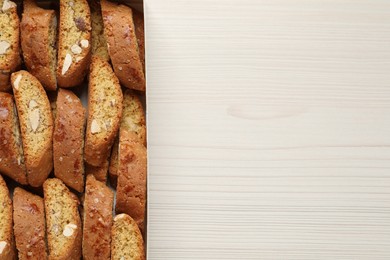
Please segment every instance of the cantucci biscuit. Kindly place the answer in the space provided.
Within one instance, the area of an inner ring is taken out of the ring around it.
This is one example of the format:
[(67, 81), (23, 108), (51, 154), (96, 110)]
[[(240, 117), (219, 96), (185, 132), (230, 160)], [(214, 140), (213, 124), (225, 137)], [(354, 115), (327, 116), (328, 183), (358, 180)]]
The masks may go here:
[(24, 163), (24, 158), (22, 146), (22, 142), (20, 134), (19, 123), (17, 115), (16, 109), (12, 95), (8, 94), (9, 93), (0, 92), (0, 172), (10, 177), (21, 184), (25, 185), (27, 182), (26, 171)]
[(138, 227), (136, 222), (130, 216), (126, 214), (118, 214), (114, 219), (114, 223), (112, 229), (111, 255), (111, 260), (124, 260), (122, 259), (131, 260), (145, 260), (145, 253), (144, 244), (143, 240), (142, 235)]
[(127, 6), (102, 0), (101, 3), (105, 37), (107, 41), (109, 55), (115, 72), (122, 85), (130, 89), (133, 89), (141, 91), (145, 91), (145, 77), (142, 64), (137, 40), (135, 32), (135, 28), (133, 20), (133, 13), (131, 8)]
[(40, 82), (32, 75), (26, 71), (21, 71), (11, 74), (11, 80), (12, 86), (19, 118), (23, 147), (28, 183), (34, 187), (38, 187), (42, 185), (53, 168), (52, 140), (53, 132), (53, 121), (50, 104), (47, 95)]
[(60, 179), (68, 186), (79, 192), (83, 192), (84, 188), (84, 168), (83, 151), (85, 122), (85, 110), (80, 100), (72, 91), (59, 88), (56, 104), (56, 116), (54, 126), (53, 143), (54, 173), (56, 177)]
[(89, 175), (87, 176), (84, 200), (83, 235), (83, 259), (87, 260), (95, 259), (110, 260), (111, 230), (113, 218), (112, 215), (114, 194), (113, 194), (112, 190), (103, 183), (95, 179), (94, 175)]
[(10, 81), (10, 77), (11, 73), (15, 71), (20, 67), (21, 61), (20, 54), (19, 25), (20, 21), (17, 12), (17, 6), (14, 1), (8, 0), (0, 0), (0, 91), (6, 91), (11, 89)]
[(120, 129), (119, 146), (118, 177), (117, 185), (116, 202), (116, 213), (125, 213), (131, 216), (137, 223), (142, 232), (144, 229), (144, 224), (146, 205), (146, 181), (147, 159), (147, 154), (145, 146), (140, 142), (138, 137), (135, 133)]
[(45, 216), (43, 199), (18, 187), (14, 190), (13, 198), (14, 206), (13, 214), (14, 220), (14, 230), (16, 243), (16, 247), (18, 251), (19, 260), (32, 259), (47, 259), (46, 237)]
[(123, 97), (119, 82), (108, 62), (104, 61), (97, 57), (93, 57), (90, 68), (88, 92), (88, 115), (86, 133), (84, 156), (87, 163), (93, 166), (101, 166), (108, 159), (111, 148), (118, 131), (119, 125), (122, 115), (122, 107)]
[(73, 87), (82, 83), (87, 72), (90, 61), (91, 53), (91, 24), (90, 9), (86, 0), (60, 0), (60, 12), (59, 27), (58, 52), (57, 75), (57, 82), (60, 87)]
[[(136, 134), (139, 138), (140, 142), (146, 145), (146, 130), (145, 115), (142, 104), (139, 98), (132, 90), (126, 89), (123, 95), (123, 115), (121, 120), (120, 129), (124, 129), (128, 131)], [(109, 170), (110, 178), (112, 184), (116, 185), (117, 174), (118, 162), (118, 137), (113, 146), (111, 154)]]
[(62, 259), (81, 259), (81, 248), (82, 230), (81, 221), (78, 209), (79, 203), (77, 196), (72, 193), (69, 190), (61, 180), (55, 178), (46, 180), (43, 186), (45, 211), (46, 217), (47, 238), (49, 253), (49, 259), (57, 260)]
[(57, 27), (57, 19), (54, 10), (49, 10), (43, 9), (37, 6), (34, 0), (24, 0), (24, 9), (21, 24), (21, 45), (25, 64), (29, 72), (39, 80), (45, 89), (50, 90), (55, 90), (57, 86), (56, 79), (56, 58), (57, 53), (56, 49)]

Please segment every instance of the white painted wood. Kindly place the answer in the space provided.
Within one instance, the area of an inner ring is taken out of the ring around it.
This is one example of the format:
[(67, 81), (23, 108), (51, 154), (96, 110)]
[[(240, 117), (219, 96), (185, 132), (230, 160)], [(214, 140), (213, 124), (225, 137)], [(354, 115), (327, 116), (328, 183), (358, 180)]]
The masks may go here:
[(390, 0), (232, 0), (218, 1), (196, 0), (145, 0), (147, 51), (149, 181), (148, 186), (148, 259), (365, 259), (390, 259)]

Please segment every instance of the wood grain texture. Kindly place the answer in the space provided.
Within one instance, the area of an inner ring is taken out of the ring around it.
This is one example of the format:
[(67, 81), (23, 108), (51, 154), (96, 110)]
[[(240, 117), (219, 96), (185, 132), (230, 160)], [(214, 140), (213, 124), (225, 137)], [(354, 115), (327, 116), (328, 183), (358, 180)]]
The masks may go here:
[(148, 153), (149, 158), (148, 207), (148, 259), (343, 259), (390, 259), (390, 1), (384, 0), (272, 0), (236, 0), (214, 1), (145, 0), (144, 7), (146, 17)]

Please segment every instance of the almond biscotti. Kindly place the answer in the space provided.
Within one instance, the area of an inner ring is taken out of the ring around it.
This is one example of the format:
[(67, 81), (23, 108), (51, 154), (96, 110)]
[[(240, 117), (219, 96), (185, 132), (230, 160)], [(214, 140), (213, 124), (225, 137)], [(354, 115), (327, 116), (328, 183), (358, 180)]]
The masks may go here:
[(135, 133), (138, 137), (141, 143), (146, 144), (146, 126), (145, 113), (140, 99), (133, 91), (126, 89), (123, 95), (123, 115), (121, 121), (120, 127)]
[(124, 5), (120, 5), (105, 0), (101, 0), (101, 4), (104, 27), (104, 32), (107, 42), (109, 55), (111, 59), (115, 73), (123, 86), (134, 90), (145, 91), (145, 77), (142, 64), (134, 26), (132, 9), (129, 7)]
[(113, 218), (112, 215), (114, 194), (113, 194), (112, 190), (103, 183), (95, 179), (94, 175), (87, 175), (86, 188), (84, 200), (83, 235), (83, 240), (82, 244), (83, 252), (83, 259), (88, 260), (93, 259), (110, 260), (111, 230)]
[(0, 211), (0, 260), (12, 260), (16, 259), (15, 245), (14, 241), (12, 224), (13, 225), (12, 203), (7, 185), (0, 174), (0, 200), (1, 204)]
[(122, 259), (131, 260), (145, 260), (145, 253), (144, 244), (143, 240), (142, 235), (135, 221), (131, 217), (126, 214), (120, 214), (115, 217), (114, 222), (112, 229), (111, 258), (113, 260), (124, 260)]
[(25, 185), (27, 182), (26, 171), (24, 163), (24, 158), (22, 146), (22, 142), (20, 134), (19, 123), (17, 115), (16, 109), (12, 95), (8, 94), (9, 93), (0, 92), (0, 172), (10, 177), (21, 184)]
[(92, 38), (92, 56), (97, 56), (106, 61), (109, 61), (109, 56), (107, 47), (107, 43), (104, 35), (103, 22), (101, 11), (100, 2), (99, 0), (90, 0), (91, 16)]
[(90, 61), (91, 53), (91, 24), (90, 9), (87, 0), (60, 0), (60, 9), (58, 51), (57, 80), (59, 87), (73, 87), (82, 83), (87, 72)]
[(53, 121), (50, 104), (47, 95), (39, 81), (27, 71), (20, 71), (12, 74), (11, 79), (15, 101), (19, 117), (20, 125), (27, 176), (28, 183), (34, 187), (38, 187), (42, 185), (53, 168), (52, 142), (53, 128)]
[(88, 115), (86, 132), (84, 156), (86, 162), (93, 166), (100, 166), (108, 159), (112, 144), (117, 133), (122, 115), (122, 109), (123, 95), (117, 78), (111, 68), (110, 64), (97, 57), (93, 57), (92, 62), (90, 67), (88, 97)]
[(54, 126), (53, 143), (54, 165), (54, 173), (56, 177), (60, 179), (68, 186), (79, 192), (84, 191), (84, 169), (83, 150), (84, 140), (85, 118), (85, 110), (80, 100), (72, 91), (59, 88), (56, 104), (56, 116)]
[(14, 191), (13, 197), (14, 207), (13, 215), (14, 219), (14, 231), (16, 243), (16, 247), (18, 251), (19, 260), (36, 259), (40, 259), (44, 260), (47, 259), (46, 237), (45, 216), (43, 200), (42, 198), (17, 187)]
[(77, 196), (72, 193), (69, 190), (61, 180), (54, 178), (52, 179), (47, 179), (43, 186), (47, 233), (47, 240), (49, 252), (49, 258), (54, 260), (79, 259), (81, 258), (81, 248), (82, 230), (81, 221), (78, 209), (79, 203)]
[(10, 81), (10, 77), (11, 73), (18, 69), (21, 63), (20, 52), (19, 27), (19, 18), (17, 12), (17, 8), (16, 4), (12, 1), (8, 0), (0, 0), (0, 91), (6, 91), (11, 89)]
[(25, 64), (29, 72), (36, 77), (47, 90), (55, 90), (57, 86), (56, 79), (56, 58), (57, 53), (56, 49), (57, 27), (57, 18), (54, 10), (49, 10), (41, 8), (36, 5), (35, 0), (24, 0), (24, 9), (20, 26), (21, 34), (21, 45)]
[(119, 139), (119, 152), (118, 175), (116, 199), (116, 213), (125, 213), (131, 216), (137, 223), (142, 232), (144, 229), (144, 225), (146, 201), (146, 181), (147, 159), (147, 154), (145, 146), (140, 142), (138, 137), (135, 133), (126, 131), (125, 129), (121, 129)]
[[(123, 95), (123, 115), (121, 120), (120, 129), (124, 129), (130, 132), (134, 132), (139, 138), (139, 141), (145, 145), (146, 145), (146, 130), (145, 115), (142, 104), (139, 98), (132, 90), (126, 89)], [(113, 146), (110, 161), (109, 172), (111, 181), (114, 185), (116, 183), (118, 162), (118, 141), (116, 140)]]

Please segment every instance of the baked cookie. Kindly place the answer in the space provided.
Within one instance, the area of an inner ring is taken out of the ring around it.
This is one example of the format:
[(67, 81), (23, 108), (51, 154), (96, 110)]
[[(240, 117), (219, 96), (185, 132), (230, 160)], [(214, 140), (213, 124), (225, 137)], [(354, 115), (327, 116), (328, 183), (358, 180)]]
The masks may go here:
[(60, 17), (59, 28), (58, 51), (57, 76), (57, 82), (60, 87), (73, 87), (82, 83), (87, 72), (90, 61), (91, 53), (91, 21), (89, 5), (88, 5), (87, 0), (60, 0)]
[(80, 100), (72, 91), (59, 88), (56, 105), (57, 109), (55, 122), (54, 123), (53, 146), (54, 172), (55, 176), (64, 182), (68, 186), (79, 192), (83, 192), (84, 188), (84, 170), (83, 149), (85, 122), (85, 110)]
[(145, 146), (140, 142), (138, 137), (135, 133), (126, 131), (125, 129), (121, 129), (119, 139), (119, 152), (118, 175), (116, 199), (116, 213), (125, 213), (131, 216), (137, 223), (142, 232), (144, 229), (144, 224), (146, 201), (146, 181), (147, 159), (147, 154)]
[(16, 259), (15, 244), (13, 234), (13, 230), (12, 226), (13, 222), (12, 209), (12, 203), (9, 192), (8, 188), (4, 180), (0, 174), (0, 200), (1, 204), (0, 211), (0, 260), (11, 260)]
[(42, 198), (17, 187), (14, 191), (13, 197), (14, 207), (13, 215), (14, 219), (14, 231), (16, 243), (16, 247), (18, 251), (19, 260), (32, 259), (47, 259), (47, 255), (46, 240), (45, 216), (43, 200)]
[(56, 48), (57, 26), (57, 19), (54, 10), (43, 9), (37, 6), (34, 0), (24, 0), (24, 9), (20, 26), (21, 32), (21, 45), (25, 64), (29, 72), (38, 79), (46, 90), (56, 90), (57, 86), (56, 81), (56, 58), (57, 53)]
[(88, 114), (84, 155), (86, 162), (93, 166), (100, 166), (108, 159), (111, 148), (118, 130), (120, 121), (122, 116), (122, 109), (123, 95), (117, 78), (108, 63), (97, 57), (93, 57), (90, 68), (88, 98)]
[(20, 71), (12, 74), (11, 79), (20, 125), (27, 176), (28, 183), (34, 187), (38, 187), (42, 185), (53, 168), (52, 140), (53, 130), (53, 120), (49, 101), (45, 91), (39, 81), (32, 75), (26, 71)]
[[(146, 145), (146, 130), (145, 115), (142, 104), (139, 98), (132, 90), (126, 89), (123, 94), (123, 113), (120, 126), (120, 129), (124, 129), (130, 132), (134, 132), (139, 138), (140, 142)], [(118, 158), (118, 143), (117, 138), (113, 146), (111, 154), (110, 162), (109, 171), (111, 181), (115, 186), (117, 176)]]
[(19, 126), (19, 121), (17, 115), (16, 109), (12, 95), (8, 94), (9, 93), (0, 92), (0, 172), (10, 177), (21, 184), (26, 185), (27, 181), (25, 165)]
[(100, 1), (98, 0), (90, 0), (91, 16), (92, 38), (92, 56), (97, 56), (101, 58), (102, 60), (109, 61), (109, 57), (108, 53), (107, 44), (104, 34), (102, 14), (101, 13)]
[(92, 174), (96, 179), (102, 182), (106, 183), (107, 179), (107, 175), (109, 166), (109, 161), (107, 160), (105, 160), (103, 164), (100, 166), (95, 166), (89, 165), (87, 162), (85, 165), (85, 169), (86, 175)]
[(82, 230), (81, 221), (78, 209), (79, 203), (77, 196), (72, 193), (69, 190), (61, 180), (54, 178), (52, 179), (47, 179), (43, 185), (45, 210), (46, 216), (47, 240), (49, 252), (49, 259), (57, 260), (74, 259), (81, 259), (81, 246)]
[(108, 52), (115, 72), (122, 85), (130, 89), (133, 89), (141, 91), (145, 91), (145, 77), (139, 51), (138, 43), (136, 37), (132, 9), (127, 6), (110, 2), (105, 0), (101, 0), (101, 4), (104, 27), (104, 32), (108, 45)]
[(83, 259), (87, 260), (93, 259), (110, 260), (111, 230), (113, 219), (112, 220), (113, 201), (114, 195), (111, 189), (101, 182), (95, 179), (94, 175), (87, 175), (86, 188), (84, 200), (83, 234)]
[(143, 240), (142, 235), (136, 223), (129, 215), (125, 214), (119, 214), (114, 219), (114, 223), (112, 229), (111, 255), (111, 260), (124, 260), (122, 259), (131, 260), (145, 260), (145, 253), (144, 244)]
[(17, 12), (17, 8), (16, 4), (12, 1), (8, 0), (0, 0), (0, 91), (7, 91), (11, 89), (10, 81), (10, 77), (11, 73), (15, 71), (19, 68), (21, 63), (20, 52), (19, 29), (19, 18)]

